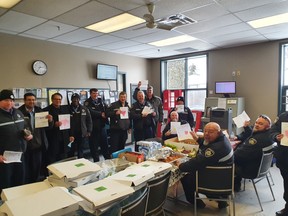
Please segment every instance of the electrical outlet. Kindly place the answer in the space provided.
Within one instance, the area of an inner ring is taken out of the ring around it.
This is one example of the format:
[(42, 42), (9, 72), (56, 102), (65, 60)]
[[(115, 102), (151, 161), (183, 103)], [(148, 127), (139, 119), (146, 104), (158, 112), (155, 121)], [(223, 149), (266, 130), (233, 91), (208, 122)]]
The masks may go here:
[(237, 71), (237, 76), (240, 76), (241, 72), (240, 74), (240, 70)]
[(234, 71), (232, 71), (232, 76), (235, 76), (236, 74), (236, 72)]

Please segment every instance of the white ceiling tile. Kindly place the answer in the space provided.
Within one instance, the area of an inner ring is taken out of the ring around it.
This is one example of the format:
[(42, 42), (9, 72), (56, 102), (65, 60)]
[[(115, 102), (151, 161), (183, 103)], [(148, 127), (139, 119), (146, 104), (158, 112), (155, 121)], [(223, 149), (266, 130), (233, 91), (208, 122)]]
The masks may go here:
[(51, 21), (49, 21), (45, 23), (38, 26), (34, 28), (24, 32), (27, 35), (32, 35), (41, 37), (49, 39), (65, 33), (77, 29), (77, 27), (68, 25), (62, 23)]
[(92, 37), (97, 37), (102, 35), (102, 33), (97, 32), (85, 29), (77, 29), (74, 31), (72, 31), (56, 37), (52, 39), (54, 39), (60, 41), (66, 41), (70, 43), (74, 43), (89, 39), (94, 38)]
[(241, 34), (241, 32), (253, 29), (251, 27), (251, 26), (245, 23), (240, 23), (232, 25), (217, 28), (212, 30), (196, 33), (191, 33), (191, 35), (197, 38), (205, 39), (228, 34), (234, 33), (238, 32), (237, 33)]
[(282, 0), (216, 0), (216, 2), (217, 2), (229, 11), (234, 12), (241, 11), (249, 9), (258, 7), (263, 5), (280, 2), (280, 1), (284, 1)]
[(36, 26), (46, 21), (45, 19), (32, 16), (17, 12), (13, 11), (8, 11), (7, 13), (0, 17), (0, 29), (8, 30), (14, 32), (22, 32), (26, 30)]
[(141, 36), (133, 38), (131, 39), (138, 42), (146, 43), (148, 43), (152, 42), (169, 38), (183, 35), (184, 34), (175, 31), (171, 31), (161, 30), (162, 31), (157, 31), (154, 33), (148, 34)]
[(121, 49), (122, 48), (134, 46), (140, 45), (141, 44), (134, 41), (126, 40), (122, 40), (120, 41), (119, 41), (112, 43), (107, 44), (99, 46), (99, 48), (111, 50)]
[(97, 37), (91, 39), (85, 40), (75, 44), (77, 44), (90, 45), (88, 46), (94, 47), (99, 46), (110, 43), (116, 42), (121, 40), (122, 39), (109, 35), (105, 35)]
[(271, 5), (272, 4), (265, 5), (260, 7), (254, 8), (239, 12), (235, 13), (235, 15), (244, 21), (249, 21), (262, 18), (279, 14), (283, 13), (287, 13), (288, 9), (288, 1), (282, 1), (284, 2), (275, 3)]
[(13, 10), (31, 15), (49, 19), (53, 18), (61, 14), (71, 10), (89, 1), (90, 0), (25, 0), (27, 1), (22, 1), (13, 8)]
[(241, 20), (233, 15), (232, 14), (228, 14), (214, 19), (200, 22), (192, 24), (177, 28), (176, 30), (183, 33), (190, 34), (191, 32), (191, 34), (199, 32), (208, 31), (213, 29), (217, 29), (217, 28), (231, 25), (236, 24), (241, 22)]
[[(168, 0), (67, 0), (25, 0), (8, 10), (0, 8), (0, 32), (28, 37), (36, 39), (53, 41), (54, 42), (93, 49), (119, 53), (146, 58), (155, 58), (181, 54), (181, 52), (192, 52), (209, 50), (224, 47), (228, 47), (271, 40), (279, 40), (287, 38), (287, 34), (288, 24), (283, 24), (257, 29), (253, 29), (246, 21), (267, 16), (274, 15), (288, 11), (288, 0)], [(149, 11), (146, 4), (150, 2), (155, 2), (155, 10), (153, 14), (155, 19), (166, 17), (177, 13), (181, 13), (198, 21), (197, 23), (183, 26), (176, 28), (171, 31), (167, 31), (158, 29), (149, 29), (143, 24), (118, 31), (108, 34), (104, 34), (88, 30), (83, 27), (98, 21), (126, 12), (141, 17)], [(188, 34), (199, 39), (194, 41), (160, 48), (146, 44), (153, 41), (165, 39), (184, 34)]]
[(212, 4), (208, 5), (185, 12), (183, 14), (191, 18), (196, 21), (199, 21), (210, 20), (216, 17), (221, 16), (228, 14), (229, 14), (229, 11), (226, 10), (221, 6), (217, 4)]
[(123, 12), (119, 10), (114, 8), (113, 8), (101, 3), (94, 1), (92, 1), (79, 7), (71, 11), (59, 16), (53, 20), (71, 25), (82, 27), (84, 27), (99, 21), (101, 21), (105, 19), (110, 18)]

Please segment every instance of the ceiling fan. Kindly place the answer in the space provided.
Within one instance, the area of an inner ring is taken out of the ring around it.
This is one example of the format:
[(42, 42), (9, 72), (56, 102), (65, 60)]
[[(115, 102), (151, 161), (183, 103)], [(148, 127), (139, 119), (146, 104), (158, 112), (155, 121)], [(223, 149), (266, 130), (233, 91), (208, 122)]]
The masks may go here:
[(145, 19), (146, 23), (146, 27), (151, 29), (156, 28), (165, 30), (169, 30), (169, 31), (179, 26), (195, 23), (196, 21), (182, 14), (177, 14), (173, 15), (163, 18), (155, 20), (153, 14), (153, 13), (155, 9), (155, 4), (153, 3), (149, 3), (148, 5), (147, 3), (148, 12), (150, 13), (144, 14), (143, 18)]

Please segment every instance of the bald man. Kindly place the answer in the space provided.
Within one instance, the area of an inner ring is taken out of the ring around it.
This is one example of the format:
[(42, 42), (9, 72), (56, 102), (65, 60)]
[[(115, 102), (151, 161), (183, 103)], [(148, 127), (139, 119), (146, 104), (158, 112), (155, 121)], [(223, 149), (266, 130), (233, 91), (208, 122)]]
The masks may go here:
[[(233, 162), (233, 150), (229, 141), (226, 137), (222, 132), (220, 126), (214, 122), (209, 122), (204, 128), (204, 137), (202, 138), (198, 137), (193, 131), (192, 134), (193, 138), (198, 142), (199, 146), (199, 151), (195, 158), (192, 158), (188, 161), (179, 165), (179, 169), (183, 172), (189, 172), (181, 180), (187, 201), (193, 205), (194, 203), (194, 194), (196, 186), (195, 176), (197, 170), (203, 169), (207, 166), (212, 166), (231, 165)], [(226, 207), (229, 205), (223, 201), (218, 201), (218, 208), (221, 209)], [(197, 208), (205, 208), (205, 203), (201, 200), (197, 200)]]
[(253, 127), (249, 126), (249, 122), (245, 122), (244, 127), (244, 131), (240, 135), (236, 135), (238, 139), (244, 142), (238, 146), (234, 153), (235, 165), (235, 170), (234, 191), (240, 191), (241, 185), (242, 176), (253, 178), (257, 177), (257, 172), (260, 164), (263, 152), (268, 153), (273, 151), (273, 145), (274, 141), (270, 135), (271, 122), (270, 118), (266, 115), (263, 114), (258, 116)]

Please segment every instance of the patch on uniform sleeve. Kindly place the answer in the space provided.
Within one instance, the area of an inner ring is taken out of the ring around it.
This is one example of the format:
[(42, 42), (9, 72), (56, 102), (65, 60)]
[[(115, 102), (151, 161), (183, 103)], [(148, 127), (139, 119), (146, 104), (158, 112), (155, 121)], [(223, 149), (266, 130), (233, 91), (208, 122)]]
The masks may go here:
[(250, 138), (249, 140), (249, 144), (254, 145), (257, 143), (257, 140), (253, 139), (255, 138)]
[(279, 119), (279, 117), (276, 117), (276, 119), (274, 121), (275, 124)]
[(216, 153), (211, 149), (211, 148), (209, 148), (205, 150), (205, 157), (208, 157), (206, 158), (211, 157)]
[(83, 104), (86, 106), (90, 105), (89, 104), (89, 102), (87, 101)]

